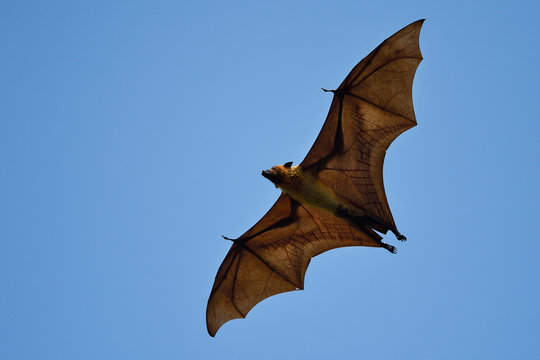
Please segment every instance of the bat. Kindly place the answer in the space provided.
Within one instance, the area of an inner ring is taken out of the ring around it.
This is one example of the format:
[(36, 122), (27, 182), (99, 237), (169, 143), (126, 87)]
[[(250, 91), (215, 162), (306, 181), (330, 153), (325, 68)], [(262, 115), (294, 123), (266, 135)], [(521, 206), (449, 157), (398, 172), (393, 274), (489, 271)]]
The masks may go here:
[(398, 231), (387, 201), (383, 183), (383, 164), (386, 150), (395, 138), (417, 124), (412, 101), (412, 87), (414, 75), (422, 57), (419, 46), (419, 34), (424, 20), (419, 20), (405, 27), (387, 39), (355, 66), (337, 89), (324, 91), (333, 93), (333, 99), (323, 127), (304, 160), (296, 167), (290, 161), (261, 173), (283, 192), (270, 210), (250, 229), (237, 239), (224, 238), (234, 242), (218, 270), (208, 302), (206, 315), (208, 332), (212, 337), (225, 322), (237, 318), (244, 318), (257, 303), (279, 293), (303, 289), (305, 273), (312, 257), (334, 248), (349, 246), (381, 247), (395, 254), (395, 247), (382, 241), (381, 233), (393, 232), (399, 241), (407, 238)]

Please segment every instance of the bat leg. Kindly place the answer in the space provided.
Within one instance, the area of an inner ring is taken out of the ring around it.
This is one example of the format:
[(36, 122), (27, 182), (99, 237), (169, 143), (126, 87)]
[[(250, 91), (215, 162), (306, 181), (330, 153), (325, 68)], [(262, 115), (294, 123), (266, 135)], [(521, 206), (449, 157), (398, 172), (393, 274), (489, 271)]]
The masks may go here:
[(397, 240), (402, 241), (406, 241), (407, 239), (406, 237), (397, 230), (397, 228), (393, 228), (390, 226), (379, 220), (375, 217), (370, 215), (366, 215), (367, 218), (391, 231), (396, 236)]
[[(382, 226), (386, 226), (379, 221), (374, 218), (370, 216), (356, 216), (352, 210), (345, 206), (339, 205), (334, 214), (338, 217), (345, 219), (351, 223), (358, 228), (372, 235), (373, 239), (382, 247), (394, 254), (397, 253), (397, 249), (393, 246), (386, 243), (380, 240), (381, 237), (373, 231), (369, 225), (369, 222), (374, 221)], [(397, 234), (403, 238), (405, 237), (396, 230)]]

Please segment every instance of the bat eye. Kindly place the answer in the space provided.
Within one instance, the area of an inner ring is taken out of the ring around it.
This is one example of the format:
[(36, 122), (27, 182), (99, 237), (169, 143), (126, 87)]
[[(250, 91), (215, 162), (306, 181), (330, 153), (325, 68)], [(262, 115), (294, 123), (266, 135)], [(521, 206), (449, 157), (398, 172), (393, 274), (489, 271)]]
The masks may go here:
[(284, 165), (285, 168), (290, 168), (291, 167), (293, 162), (292, 161), (290, 162), (286, 162)]

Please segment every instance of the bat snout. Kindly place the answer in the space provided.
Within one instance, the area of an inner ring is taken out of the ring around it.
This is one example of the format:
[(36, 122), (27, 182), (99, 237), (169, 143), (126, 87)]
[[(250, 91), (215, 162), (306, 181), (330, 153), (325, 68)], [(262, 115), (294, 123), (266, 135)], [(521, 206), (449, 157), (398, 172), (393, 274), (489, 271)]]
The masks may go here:
[(263, 170), (262, 172), (262, 176), (270, 180), (271, 180), (271, 172), (268, 170)]
[(273, 182), (274, 182), (278, 179), (276, 179), (276, 175), (273, 171), (269, 170), (263, 170), (262, 172), (262, 176)]

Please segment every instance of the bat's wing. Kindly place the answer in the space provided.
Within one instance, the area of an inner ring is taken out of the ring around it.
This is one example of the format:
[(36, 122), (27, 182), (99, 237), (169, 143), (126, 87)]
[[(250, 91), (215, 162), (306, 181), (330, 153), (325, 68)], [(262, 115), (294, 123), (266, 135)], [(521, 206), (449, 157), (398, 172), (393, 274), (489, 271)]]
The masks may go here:
[(305, 272), (312, 257), (330, 249), (347, 246), (380, 246), (380, 236), (369, 229), (361, 230), (327, 212), (306, 205), (300, 204), (283, 193), (275, 204), (257, 224), (235, 241), (218, 271), (207, 306), (207, 330), (212, 337), (224, 323), (234, 318), (244, 318), (257, 303), (273, 295), (294, 290), (303, 289)]
[(422, 58), (419, 46), (419, 35), (423, 20), (419, 20), (402, 29), (381, 44), (357, 65), (335, 91), (330, 110), (322, 130), (306, 157), (300, 165), (304, 169), (313, 171), (322, 183), (334, 190), (335, 194), (349, 203), (363, 210), (386, 226), (374, 226), (378, 231), (397, 230), (386, 197), (383, 182), (383, 162), (387, 148), (398, 135), (417, 124), (413, 108), (412, 95), (413, 77)]

